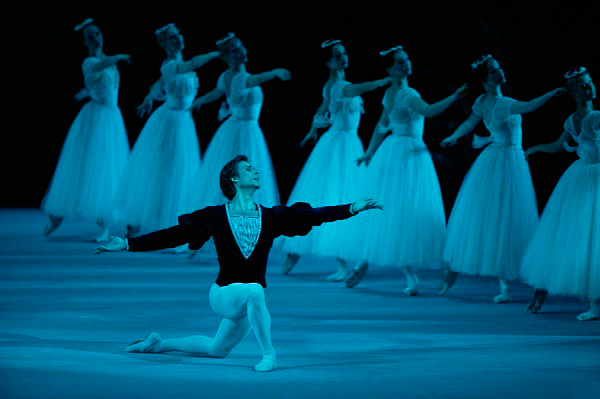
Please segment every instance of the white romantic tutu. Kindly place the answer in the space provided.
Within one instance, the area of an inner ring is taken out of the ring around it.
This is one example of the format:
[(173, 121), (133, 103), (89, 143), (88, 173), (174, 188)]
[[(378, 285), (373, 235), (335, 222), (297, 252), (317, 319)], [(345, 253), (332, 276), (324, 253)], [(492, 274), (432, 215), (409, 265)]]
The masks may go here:
[(145, 225), (151, 227), (167, 227), (177, 224), (177, 216), (185, 212), (185, 203), (192, 180), (193, 172), (200, 167), (200, 151), (194, 122), (189, 111), (170, 109), (164, 104), (152, 113), (141, 132), (133, 148), (130, 159), (123, 173), (115, 200), (115, 206), (119, 213), (120, 221), (133, 226)]
[[(355, 160), (364, 154), (363, 146), (355, 130), (344, 130), (332, 128), (322, 135), (306, 162), (290, 195), (288, 205), (298, 202), (307, 202), (313, 207), (336, 205), (355, 202), (360, 196), (360, 183), (364, 168), (356, 166)], [(306, 237), (283, 237), (283, 252), (304, 255), (328, 256), (337, 257), (347, 260), (360, 260), (362, 245), (354, 241), (355, 230), (360, 228), (362, 215), (358, 215), (346, 220), (329, 223), (313, 228)]]
[(544, 210), (539, 226), (532, 239), (523, 258), (521, 276), (525, 282), (537, 288), (545, 289), (552, 293), (577, 295), (591, 300), (600, 299), (600, 163), (592, 164), (579, 160), (569, 167), (557, 184)]
[(518, 277), (521, 258), (538, 223), (537, 203), (530, 173), (522, 148), (515, 146), (496, 144), (490, 144), (478, 157), (465, 177), (449, 219), (446, 245), (444, 251), (444, 260), (449, 262), (452, 270), (465, 274), (494, 276), (512, 279)]
[(440, 186), (431, 156), (424, 142), (419, 138), (414, 138), (392, 134), (384, 140), (368, 167), (365, 185), (366, 196), (370, 197), (383, 204), (384, 211), (369, 211), (367, 217), (368, 223), (360, 236), (364, 243), (363, 259), (375, 264), (435, 268), (440, 268), (446, 229), (446, 220)]
[(223, 195), (219, 183), (220, 173), (225, 164), (231, 160), (237, 155), (246, 155), (253, 166), (259, 171), (260, 181), (260, 188), (253, 196), (254, 201), (264, 206), (269, 207), (280, 204), (279, 194), (273, 166), (267, 145), (257, 120), (239, 120), (234, 117), (230, 117), (218, 128), (203, 157), (202, 167), (196, 170), (188, 202), (188, 212), (210, 205), (224, 204), (227, 200)]
[(81, 217), (92, 220), (101, 219), (108, 221), (114, 221), (112, 202), (120, 176), (127, 161), (129, 145), (122, 116), (118, 107), (104, 105), (93, 102), (84, 105), (71, 126), (63, 146), (55, 172), (41, 206), (45, 213), (53, 216), (66, 217)]

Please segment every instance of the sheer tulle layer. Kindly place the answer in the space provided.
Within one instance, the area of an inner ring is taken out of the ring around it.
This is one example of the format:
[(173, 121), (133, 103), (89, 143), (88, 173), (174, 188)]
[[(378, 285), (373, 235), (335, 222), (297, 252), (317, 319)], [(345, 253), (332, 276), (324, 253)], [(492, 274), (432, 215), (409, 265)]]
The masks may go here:
[[(305, 202), (314, 207), (344, 204), (354, 202), (360, 195), (358, 188), (364, 168), (356, 166), (355, 160), (363, 154), (363, 146), (355, 130), (346, 130), (330, 129), (320, 138), (305, 164), (291, 193), (288, 201), (288, 205), (298, 202)], [(333, 256), (348, 260), (359, 260), (361, 247), (352, 241), (354, 234), (353, 230), (360, 229), (362, 214), (349, 219), (332, 223), (327, 223), (315, 228), (305, 237), (284, 237), (283, 242), (283, 251), (302, 255)]]
[(366, 216), (367, 222), (358, 239), (364, 243), (362, 258), (373, 264), (437, 268), (441, 267), (442, 252), (446, 231), (446, 220), (440, 186), (431, 156), (423, 141), (419, 139), (392, 135), (384, 140), (367, 169), (365, 186), (365, 195), (374, 199), (383, 204), (384, 212), (370, 211)]
[(465, 177), (448, 222), (448, 232), (444, 255), (444, 260), (450, 263), (452, 270), (465, 274), (497, 276), (512, 279), (518, 277), (520, 262), (527, 245), (538, 223), (537, 205), (529, 168), (525, 160), (523, 150), (518, 147), (492, 144), (481, 153)]
[(193, 173), (200, 166), (200, 151), (194, 122), (189, 112), (168, 109), (163, 105), (150, 116), (133, 148), (130, 159), (122, 176), (115, 200), (115, 205), (121, 222), (131, 225), (144, 225), (150, 227), (166, 227), (177, 224), (177, 216), (185, 212), (185, 204), (192, 181)]
[(120, 176), (126, 163), (129, 152), (129, 145), (122, 116), (119, 108), (93, 103), (89, 103), (84, 105), (71, 126), (64, 143), (54, 175), (42, 203), (41, 207), (47, 214), (64, 217), (81, 217), (92, 220), (100, 218), (110, 221), (114, 220), (112, 202)]
[(249, 158), (249, 162), (259, 171), (260, 181), (260, 188), (254, 195), (254, 201), (264, 206), (268, 207), (280, 204), (279, 195), (274, 169), (266, 142), (257, 121), (249, 120), (238, 120), (231, 118), (223, 123), (216, 132), (205, 152), (203, 159), (202, 167), (196, 170), (192, 189), (188, 198), (188, 210), (192, 211), (210, 205), (223, 204), (226, 200), (221, 191), (219, 180), (221, 170), (223, 166), (237, 155), (245, 155)]
[(539, 226), (532, 239), (523, 258), (521, 273), (522, 280), (535, 287), (545, 289), (552, 293), (576, 295), (589, 299), (600, 299), (600, 164), (591, 164), (578, 160), (569, 167), (557, 184), (544, 210)]

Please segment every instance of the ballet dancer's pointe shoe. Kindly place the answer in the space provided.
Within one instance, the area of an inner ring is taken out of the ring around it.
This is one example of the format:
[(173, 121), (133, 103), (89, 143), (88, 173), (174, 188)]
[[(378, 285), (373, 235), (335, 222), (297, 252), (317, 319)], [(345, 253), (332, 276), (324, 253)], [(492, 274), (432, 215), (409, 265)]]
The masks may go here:
[(297, 263), (300, 257), (298, 254), (287, 254), (286, 258), (283, 265), (282, 266), (281, 270), (284, 275), (286, 275), (291, 272)]
[(138, 340), (133, 342), (126, 347), (126, 351), (132, 353), (149, 353), (153, 352), (153, 348), (161, 339), (160, 335), (155, 332), (151, 332), (146, 338), (142, 340)]
[(580, 321), (585, 321), (600, 320), (600, 314), (595, 313), (591, 311), (588, 311), (578, 315), (577, 318)]
[(454, 284), (457, 278), (458, 274), (457, 272), (452, 271), (448, 270), (442, 275), (442, 279), (438, 288), (437, 294), (440, 295), (444, 295)]
[(534, 295), (528, 305), (527, 312), (527, 313), (534, 314), (538, 312), (541, 308), (545, 300), (547, 295), (547, 291), (536, 289), (534, 293)]
[(48, 236), (53, 232), (62, 224), (63, 218), (59, 217), (51, 216), (48, 218), (50, 219), (44, 230), (44, 236)]
[(507, 303), (511, 301), (512, 300), (512, 296), (510, 294), (504, 293), (502, 293), (494, 297), (494, 303), (499, 304), (503, 303)]
[(262, 361), (256, 365), (255, 366), (255, 370), (259, 372), (268, 372), (273, 370), (277, 367), (276, 356), (274, 355), (268, 354), (270, 355), (264, 355)]
[(404, 291), (405, 294), (409, 296), (416, 296), (418, 293), (418, 289), (415, 287), (407, 287)]
[(345, 281), (349, 274), (347, 270), (348, 269), (341, 269), (336, 272), (330, 275), (326, 278), (326, 280), (332, 282), (336, 282)]
[(106, 242), (109, 241), (109, 232), (108, 228), (103, 228), (99, 234), (95, 237), (93, 239), (94, 242), (98, 242), (98, 243), (102, 242)]
[(368, 263), (360, 262), (353, 270), (347, 278), (346, 278), (345, 282), (346, 288), (350, 288), (354, 287), (360, 283), (366, 273), (368, 269)]

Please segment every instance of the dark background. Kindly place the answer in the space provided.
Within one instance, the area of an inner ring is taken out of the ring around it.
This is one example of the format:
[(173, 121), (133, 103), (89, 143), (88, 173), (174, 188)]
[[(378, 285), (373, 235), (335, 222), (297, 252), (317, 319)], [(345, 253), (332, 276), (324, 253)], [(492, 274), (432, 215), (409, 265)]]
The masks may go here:
[[(215, 50), (214, 42), (231, 30), (244, 41), (249, 53), (248, 72), (256, 73), (279, 67), (289, 68), (294, 78), (289, 82), (273, 81), (263, 85), (265, 99), (260, 122), (272, 155), (283, 201), (287, 199), (298, 173), (313, 147), (300, 148), (298, 144), (307, 132), (320, 101), (322, 87), (327, 78), (327, 70), (319, 55), (321, 41), (333, 38), (343, 39), (351, 59), (346, 78), (353, 83), (386, 77), (378, 58), (378, 51), (402, 44), (413, 62), (413, 75), (408, 82), (430, 103), (440, 100), (469, 79), (470, 63), (483, 54), (490, 52), (500, 61), (508, 78), (503, 94), (522, 100), (531, 99), (563, 84), (562, 75), (567, 69), (584, 64), (593, 74), (599, 65), (596, 44), (598, 15), (587, 2), (533, 2), (481, 1), (477, 2), (329, 1), (314, 2), (230, 1), (90, 1), (75, 3), (65, 1), (21, 2), (4, 14), (3, 35), (5, 79), (4, 107), (6, 122), (2, 134), (2, 207), (38, 207), (53, 173), (66, 134), (82, 104), (73, 98), (83, 85), (81, 65), (87, 53), (80, 33), (72, 29), (87, 17), (93, 17), (103, 33), (105, 54), (126, 53), (132, 55), (132, 64), (119, 64), (121, 79), (119, 104), (124, 117), (130, 142), (133, 146), (145, 120), (136, 117), (135, 107), (141, 103), (153, 82), (159, 78), (159, 68), (165, 54), (156, 43), (153, 31), (167, 23), (175, 22), (185, 38), (184, 58)], [(438, 143), (469, 115), (471, 105), (482, 89), (472, 81), (470, 94), (443, 114), (426, 122), (425, 139), (433, 155), (441, 182), (446, 208), (450, 210), (465, 173), (479, 152), (462, 139), (454, 148), (441, 149)], [(575, 103), (567, 94), (523, 118), (524, 147), (553, 140), (560, 135), (565, 118), (575, 109)], [(542, 208), (559, 177), (577, 156), (564, 153), (532, 156), (530, 164), (539, 203)], [(363, 95), (366, 112), (358, 132), (366, 147), (381, 111), (382, 89)], [(217, 126), (218, 102), (204, 107), (194, 115), (201, 148), (204, 152)], [(198, 71), (201, 94), (212, 89), (227, 64), (214, 60)], [(474, 132), (487, 134), (481, 123)]]

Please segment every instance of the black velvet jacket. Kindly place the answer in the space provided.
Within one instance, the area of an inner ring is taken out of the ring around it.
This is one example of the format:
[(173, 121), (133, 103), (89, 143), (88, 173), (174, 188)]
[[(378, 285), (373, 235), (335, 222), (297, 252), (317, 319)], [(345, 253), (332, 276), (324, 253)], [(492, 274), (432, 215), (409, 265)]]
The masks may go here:
[(275, 238), (281, 235), (292, 236), (308, 234), (313, 226), (318, 226), (322, 223), (345, 219), (351, 217), (350, 204), (345, 205), (311, 208), (307, 203), (297, 203), (290, 207), (278, 206), (271, 208), (261, 207), (262, 216), (260, 237), (248, 260), (244, 257), (239, 248), (231, 230), (224, 205), (207, 207), (189, 214), (180, 215), (178, 225), (141, 236), (128, 239), (129, 251), (150, 251), (175, 247), (188, 243), (192, 250), (199, 249), (212, 235), (216, 247), (220, 269), (216, 282), (220, 287), (235, 283), (258, 283), (266, 287), (265, 275), (268, 255)]

